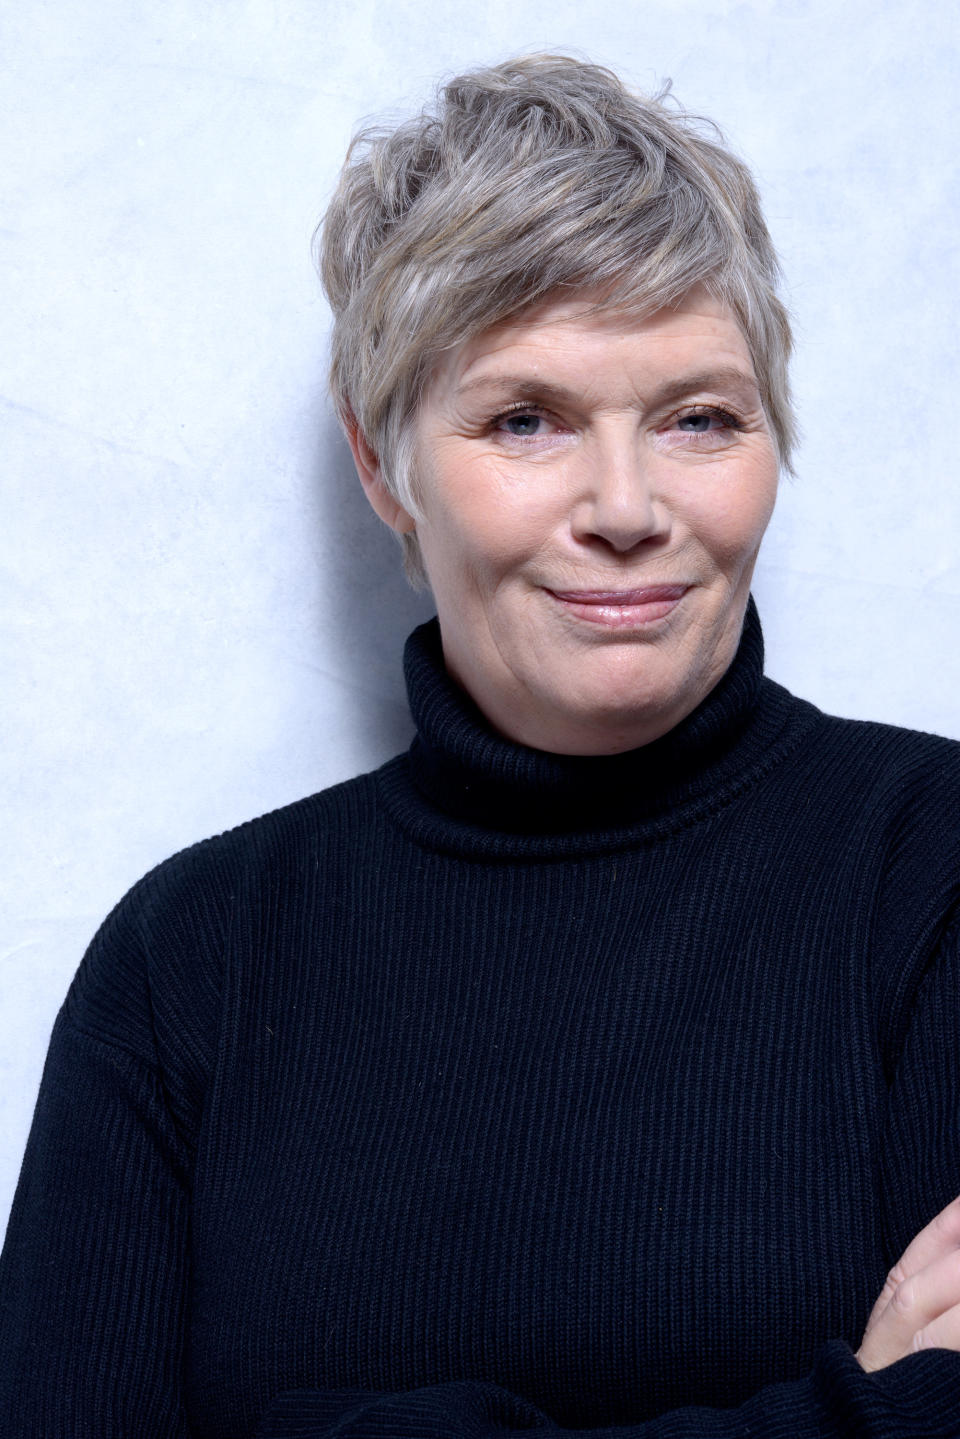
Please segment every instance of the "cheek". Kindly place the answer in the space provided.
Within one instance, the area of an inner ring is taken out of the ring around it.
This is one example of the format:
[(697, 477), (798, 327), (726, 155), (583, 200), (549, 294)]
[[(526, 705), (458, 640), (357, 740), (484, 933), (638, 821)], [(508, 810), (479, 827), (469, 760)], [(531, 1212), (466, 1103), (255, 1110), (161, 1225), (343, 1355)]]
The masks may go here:
[(725, 568), (734, 568), (752, 558), (760, 544), (773, 512), (776, 496), (776, 468), (773, 464), (745, 475), (739, 483), (728, 486), (717, 502), (701, 515), (701, 536), (717, 562)]
[(465, 467), (459, 471), (454, 482), (434, 475), (421, 505), (423, 517), (417, 527), (428, 574), (446, 575), (451, 583), (462, 583), (466, 576), (482, 577), (492, 583), (510, 574), (540, 551), (547, 541), (555, 522), (536, 487), (504, 483), (501, 476), (478, 467)]
[(428, 577), (438, 602), (442, 594), (447, 601), (460, 605), (466, 604), (471, 594), (482, 601), (490, 598), (507, 582), (517, 576), (530, 555), (516, 531), (481, 523), (453, 528), (426, 527), (421, 533), (421, 548)]
[(748, 508), (749, 518), (749, 525), (753, 546), (758, 547), (769, 524), (774, 511), (778, 489), (779, 467), (775, 459), (771, 459), (769, 471), (762, 475), (753, 494)]

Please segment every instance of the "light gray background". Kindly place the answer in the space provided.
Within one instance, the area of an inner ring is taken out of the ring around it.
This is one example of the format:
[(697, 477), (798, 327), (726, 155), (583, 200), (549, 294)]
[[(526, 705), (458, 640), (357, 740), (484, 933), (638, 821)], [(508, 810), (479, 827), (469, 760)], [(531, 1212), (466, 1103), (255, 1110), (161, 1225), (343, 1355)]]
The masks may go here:
[(958, 36), (955, 7), (933, 0), (876, 7), (875, 0), (709, 3), (705, 0), (495, 0), (487, 5), (261, 0), (239, 3), (30, 0), (7, 8), (0, 42), (6, 195), (2, 223), (3, 600), (2, 605), (4, 821), (0, 835), (0, 1226), (12, 1195), (51, 1025), (86, 943), (108, 909), (144, 870), (185, 844), (380, 763), (409, 740), (399, 665), (403, 636), (430, 608), (404, 588), (394, 544), (365, 510), (324, 394), (327, 311), (311, 265), (308, 242), (360, 117), (418, 107), (439, 76), (530, 48), (576, 49), (648, 89), (670, 76), (683, 103), (715, 118), (755, 169), (787, 275), (799, 346), (795, 383), (804, 435), (796, 480), (785, 485), (755, 583), (773, 676), (832, 711), (960, 735), (960, 486), (957, 482)]

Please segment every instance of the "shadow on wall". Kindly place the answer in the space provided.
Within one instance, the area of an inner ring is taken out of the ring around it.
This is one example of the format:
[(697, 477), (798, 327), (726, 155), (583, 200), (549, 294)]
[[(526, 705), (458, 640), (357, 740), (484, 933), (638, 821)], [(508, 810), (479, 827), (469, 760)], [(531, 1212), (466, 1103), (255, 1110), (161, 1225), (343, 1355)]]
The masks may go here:
[(318, 429), (313, 497), (317, 542), (320, 643), (338, 678), (356, 694), (362, 743), (383, 758), (407, 747), (412, 731), (402, 675), (403, 645), (411, 630), (436, 612), (431, 594), (414, 592), (403, 575), (400, 545), (390, 530), (376, 517), (363, 494), (347, 444), (333, 416), (327, 413)]

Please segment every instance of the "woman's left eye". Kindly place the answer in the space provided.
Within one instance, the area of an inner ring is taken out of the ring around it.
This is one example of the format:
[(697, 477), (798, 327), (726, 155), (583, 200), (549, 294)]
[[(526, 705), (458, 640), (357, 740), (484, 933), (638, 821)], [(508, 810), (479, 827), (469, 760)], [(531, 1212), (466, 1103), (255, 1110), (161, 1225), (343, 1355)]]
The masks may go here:
[(724, 410), (711, 408), (699, 410), (679, 416), (676, 421), (676, 426), (683, 434), (702, 435), (732, 430), (738, 430), (742, 428), (740, 421), (732, 414)]

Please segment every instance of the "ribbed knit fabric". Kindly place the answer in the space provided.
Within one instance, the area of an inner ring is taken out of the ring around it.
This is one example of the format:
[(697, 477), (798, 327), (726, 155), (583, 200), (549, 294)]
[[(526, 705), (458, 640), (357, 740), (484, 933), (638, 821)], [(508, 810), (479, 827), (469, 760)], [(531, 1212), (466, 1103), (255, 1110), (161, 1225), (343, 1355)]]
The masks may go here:
[(852, 1355), (887, 1268), (930, 1217), (960, 1190), (960, 743), (879, 725), (829, 718), (763, 677), (760, 627), (752, 606), (734, 665), (701, 707), (670, 735), (638, 752), (604, 759), (558, 758), (501, 739), (445, 675), (435, 622), (412, 635), (405, 663), (417, 737), (408, 756), (174, 856), (133, 887), (95, 937), (58, 1016), (0, 1267), (0, 1434), (10, 1439), (497, 1439), (529, 1430), (588, 1431), (598, 1439), (960, 1435), (960, 1353), (928, 1351), (866, 1376)]

